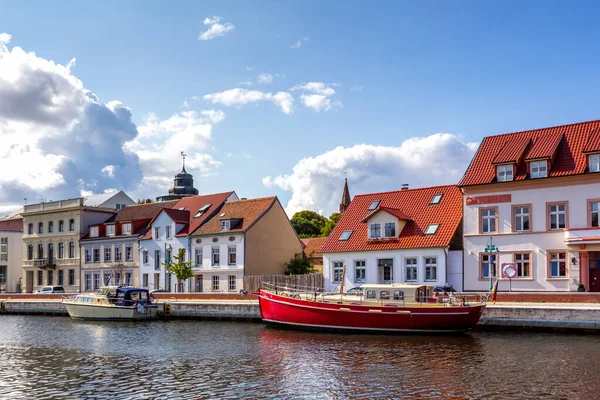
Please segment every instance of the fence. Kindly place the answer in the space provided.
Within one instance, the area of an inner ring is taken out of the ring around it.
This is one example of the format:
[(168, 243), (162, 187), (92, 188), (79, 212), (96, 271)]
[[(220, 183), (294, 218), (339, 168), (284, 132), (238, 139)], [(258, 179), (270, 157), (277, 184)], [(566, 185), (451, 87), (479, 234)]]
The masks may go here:
[(264, 283), (274, 284), (279, 286), (296, 287), (300, 287), (309, 291), (322, 291), (324, 283), (323, 275), (314, 273), (313, 274), (297, 275), (266, 275), (244, 276), (244, 289), (250, 292), (256, 292), (262, 285)]

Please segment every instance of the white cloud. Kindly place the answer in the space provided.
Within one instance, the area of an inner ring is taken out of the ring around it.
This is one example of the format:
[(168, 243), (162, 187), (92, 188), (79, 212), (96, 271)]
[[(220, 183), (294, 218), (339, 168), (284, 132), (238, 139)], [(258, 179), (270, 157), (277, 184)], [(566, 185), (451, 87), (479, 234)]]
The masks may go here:
[(114, 177), (115, 166), (113, 165), (108, 165), (101, 169), (101, 172), (111, 177)]
[(259, 84), (268, 84), (272, 83), (273, 79), (273, 75), (269, 73), (262, 73), (258, 75), (257, 80)]
[(337, 210), (341, 197), (345, 171), (348, 176), (351, 194), (366, 193), (400, 189), (401, 183), (407, 183), (414, 187), (420, 187), (432, 185), (457, 183), (467, 167), (479, 144), (465, 142), (458, 136), (447, 133), (439, 133), (424, 137), (416, 137), (405, 140), (398, 147), (390, 147), (361, 144), (350, 147), (338, 147), (318, 156), (301, 159), (293, 168), (292, 173), (274, 177), (268, 176), (262, 179), (265, 187), (275, 187), (291, 192), (291, 197), (285, 209), (290, 216), (295, 212), (306, 209), (312, 210), (328, 215)]
[(331, 108), (331, 100), (323, 95), (314, 94), (310, 95), (300, 95), (301, 100), (305, 106), (314, 110), (318, 112), (321, 111), (329, 111)]
[(335, 89), (330, 86), (342, 86), (336, 83), (328, 84), (321, 82), (309, 82), (307, 83), (296, 85), (289, 90), (294, 91), (300, 91), (304, 92), (300, 97), (301, 102), (307, 107), (317, 112), (324, 111), (328, 111), (334, 108), (339, 108), (343, 107), (342, 103), (336, 99), (331, 99), (336, 93)]
[(301, 47), (305, 42), (309, 41), (309, 38), (303, 38), (297, 41), (290, 47), (296, 49)]
[(253, 85), (252, 81), (248, 80), (244, 81), (242, 81), (237, 83), (236, 86), (244, 86), (249, 87)]
[(232, 23), (227, 23), (221, 24), (220, 22), (221, 18), (216, 16), (207, 18), (203, 21), (204, 25), (210, 26), (208, 30), (200, 33), (198, 40), (206, 41), (214, 39), (218, 37), (224, 36), (229, 33), (235, 31), (235, 27)]
[(272, 93), (258, 91), (239, 88), (235, 88), (220, 92), (206, 95), (202, 98), (214, 104), (221, 104), (228, 106), (242, 107), (252, 103), (256, 103), (266, 101), (271, 101), (281, 109), (284, 113), (289, 114), (293, 113), (293, 98), (288, 92), (279, 92), (273, 95)]

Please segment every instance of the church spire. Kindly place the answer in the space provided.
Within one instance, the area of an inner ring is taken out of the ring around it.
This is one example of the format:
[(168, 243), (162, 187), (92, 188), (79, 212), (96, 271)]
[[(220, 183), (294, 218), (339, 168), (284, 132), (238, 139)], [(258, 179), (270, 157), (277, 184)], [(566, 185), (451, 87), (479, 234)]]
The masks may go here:
[(185, 159), (187, 155), (184, 151), (181, 151), (181, 154), (183, 161), (182, 160), (183, 165), (182, 172), (186, 172), (185, 167)]
[(343, 213), (347, 208), (350, 205), (351, 199), (348, 186), (347, 177), (346, 177), (341, 201), (339, 211), (340, 209), (340, 213)]

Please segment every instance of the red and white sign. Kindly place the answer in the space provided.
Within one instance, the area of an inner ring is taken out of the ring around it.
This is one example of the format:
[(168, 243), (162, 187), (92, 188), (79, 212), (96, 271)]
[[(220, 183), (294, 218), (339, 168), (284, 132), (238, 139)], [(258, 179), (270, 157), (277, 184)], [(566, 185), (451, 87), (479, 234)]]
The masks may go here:
[(516, 277), (517, 275), (517, 264), (515, 263), (504, 263), (501, 265), (501, 269), (502, 277), (511, 279)]

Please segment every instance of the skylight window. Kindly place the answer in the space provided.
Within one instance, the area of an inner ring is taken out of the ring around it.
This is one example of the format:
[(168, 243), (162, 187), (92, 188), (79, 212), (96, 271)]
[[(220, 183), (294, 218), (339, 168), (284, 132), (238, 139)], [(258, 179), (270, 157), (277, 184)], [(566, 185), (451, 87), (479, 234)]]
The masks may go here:
[(370, 205), (368, 209), (369, 210), (374, 210), (379, 206), (380, 202), (380, 200), (374, 200)]
[(353, 230), (348, 230), (343, 232), (339, 239), (339, 241), (344, 241), (348, 240), (353, 232)]
[(209, 208), (212, 204), (205, 204), (207, 205), (202, 206), (198, 211), (194, 217), (195, 218), (197, 218), (204, 214)]
[(425, 232), (425, 235), (432, 235), (436, 233), (439, 227), (439, 224), (430, 224), (427, 228)]
[(179, 208), (177, 209), (179, 210), (185, 210), (185, 207), (181, 207)]
[(435, 194), (432, 199), (430, 203), (431, 204), (436, 204), (440, 203), (441, 199), (443, 195), (444, 194)]

